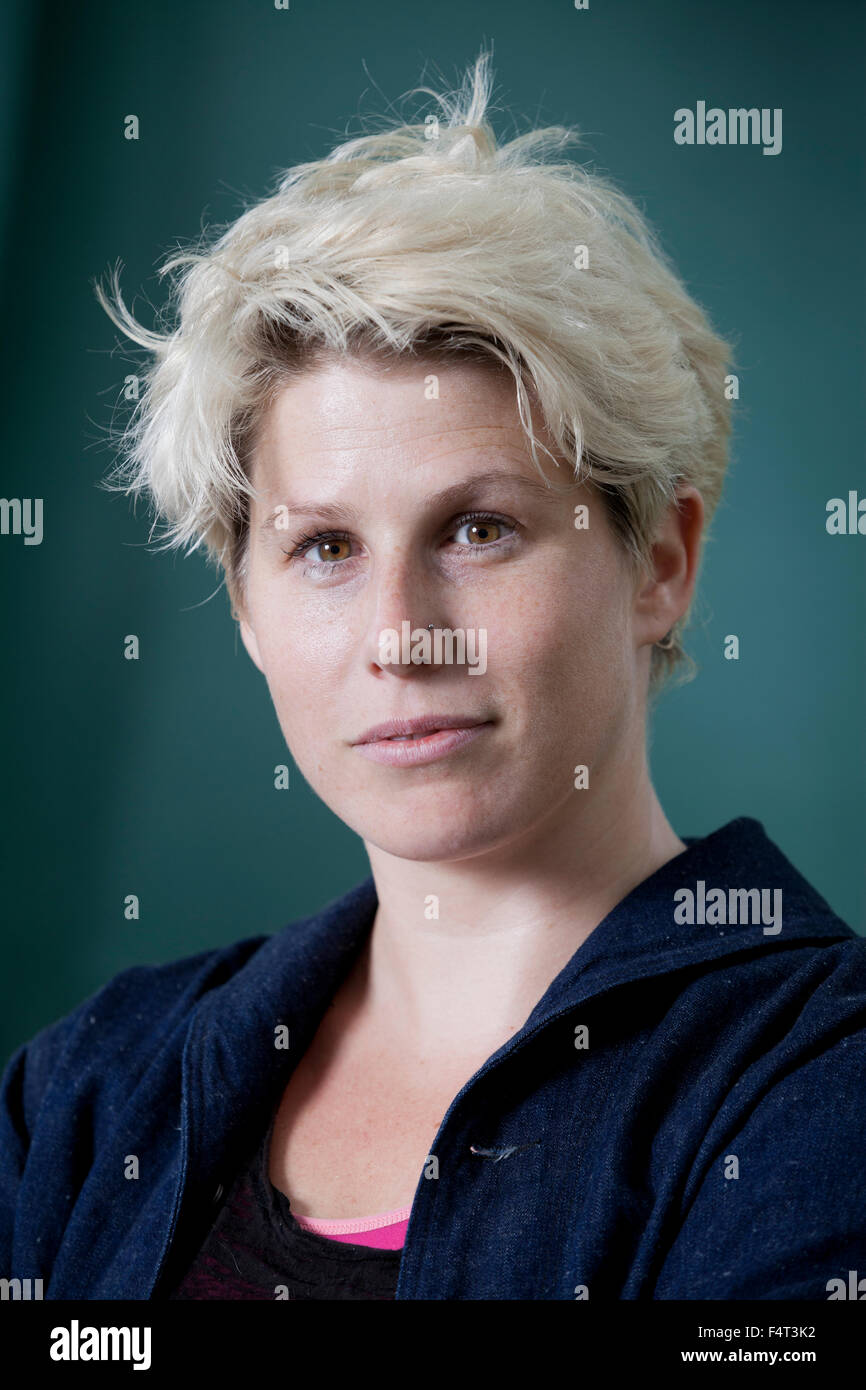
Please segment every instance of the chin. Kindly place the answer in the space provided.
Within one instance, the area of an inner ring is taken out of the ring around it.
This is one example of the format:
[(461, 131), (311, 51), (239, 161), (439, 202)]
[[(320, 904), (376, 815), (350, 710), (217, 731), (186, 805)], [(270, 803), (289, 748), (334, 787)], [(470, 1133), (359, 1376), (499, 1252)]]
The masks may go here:
[(416, 813), (394, 816), (393, 823), (384, 822), (381, 814), (367, 826), (354, 827), (366, 842), (395, 857), (414, 862), (446, 863), (473, 857), (497, 848), (518, 834), (520, 829), (514, 814), (503, 816), (500, 809), (495, 824), (479, 821), (478, 806), (464, 808), (461, 812), (430, 814)]
[(452, 834), (439, 837), (414, 834), (411, 838), (398, 835), (386, 838), (378, 827), (376, 835), (364, 837), (367, 842), (393, 857), (416, 863), (446, 863), (474, 857), (489, 847), (476, 841), (470, 843), (456, 839)]

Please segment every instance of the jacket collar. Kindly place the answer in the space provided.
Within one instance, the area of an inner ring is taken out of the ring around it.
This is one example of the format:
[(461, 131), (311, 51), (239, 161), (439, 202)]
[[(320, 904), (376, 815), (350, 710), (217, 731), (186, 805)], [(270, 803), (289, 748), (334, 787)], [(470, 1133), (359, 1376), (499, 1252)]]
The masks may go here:
[[(258, 1141), (295, 1065), (308, 1046), (330, 1001), (370, 933), (379, 899), (370, 876), (318, 912), (288, 925), (248, 954), (252, 943), (243, 941), (226, 953), (213, 985), (194, 1010), (183, 1053), (181, 1168), (177, 1201), (184, 1191), (190, 1204), (209, 1201), (251, 1143)], [(743, 816), (705, 837), (686, 839), (687, 849), (634, 888), (593, 930), (549, 986), (519, 1031), (483, 1065), (463, 1091), (560, 1014), (615, 985), (748, 951), (781, 949), (796, 941), (855, 937), (766, 835), (759, 822)], [(706, 888), (781, 888), (783, 897), (782, 931), (776, 935), (764, 935), (762, 924), (680, 925), (674, 919), (676, 889), (695, 888), (700, 879)], [(233, 949), (245, 955), (245, 963), (232, 971)], [(278, 1046), (280, 1028), (288, 1030), (288, 1049)]]
[[(752, 949), (817, 938), (849, 938), (855, 935), (776, 846), (758, 821), (743, 815), (703, 838), (688, 837), (686, 849), (636, 886), (605, 916), (556, 976), (530, 1015), (535, 1024), (567, 1003), (576, 990), (584, 999), (589, 981), (597, 988)], [(266, 1017), (290, 1016), (302, 1038), (317, 1021), (370, 932), (378, 903), (372, 876), (315, 914), (279, 930), (219, 992), (221, 1013), (232, 1035), (232, 1015), (240, 1024), (253, 997)], [(734, 922), (684, 924), (676, 922), (674, 893), (684, 887), (701, 896), (702, 892), (755, 888), (781, 891), (781, 932), (767, 935), (762, 923)]]
[[(758, 820), (741, 816), (703, 838), (687, 837), (686, 849), (632, 889), (588, 936), (550, 985), (526, 1021), (535, 1028), (571, 1003), (612, 985), (754, 949), (778, 949), (798, 940), (854, 938), (854, 934), (771, 841)], [(246, 1076), (246, 1039), (254, 1030), (267, 1038), (269, 1056), (274, 1053), (274, 1027), (283, 1022), (289, 1029), (292, 1066), (305, 1048), (326, 1008), (370, 932), (378, 903), (373, 877), (367, 878), (317, 913), (292, 923), (268, 939), (238, 972), (202, 1001), (202, 1024), (219, 1032), (227, 1044), (224, 1064), (229, 1075), (237, 1064)], [(782, 894), (782, 929), (777, 935), (767, 935), (760, 923), (680, 924), (674, 919), (677, 889), (697, 891), (701, 882), (707, 895), (711, 889), (780, 889)]]
[[(682, 837), (687, 848), (631, 890), (588, 936), (549, 987), (526, 1022), (537, 1026), (572, 1002), (622, 982), (660, 974), (747, 951), (781, 949), (795, 941), (854, 938), (856, 934), (834, 912), (767, 835), (760, 821), (740, 816), (703, 838)], [(727, 904), (729, 889), (781, 890), (781, 931), (767, 935), (762, 922), (724, 920), (727, 910), (718, 923), (676, 921), (675, 912), (683, 900), (673, 895), (688, 889), (698, 901), (709, 896), (713, 889), (721, 889)]]
[[(544, 993), (511, 1044), (540, 1027), (567, 1008), (617, 984), (715, 960), (744, 951), (784, 949), (795, 941), (854, 938), (855, 933), (839, 918), (768, 837), (759, 821), (742, 816), (703, 838), (688, 838), (685, 851), (666, 863), (623, 898), (582, 943)], [(373, 878), (369, 877), (316, 913), (289, 925), (268, 939), (225, 983), (210, 991), (197, 1006), (186, 1050), (193, 1056), (198, 1047), (210, 1081), (228, 1096), (242, 1097), (245, 1104), (265, 1103), (304, 1053), (327, 1007), (370, 932), (378, 902)], [(782, 890), (782, 930), (776, 935), (765, 935), (762, 923), (677, 924), (674, 893), (684, 887), (696, 892), (699, 881), (710, 889), (759, 888)], [(275, 1031), (282, 1024), (289, 1032), (289, 1049), (277, 1048)]]

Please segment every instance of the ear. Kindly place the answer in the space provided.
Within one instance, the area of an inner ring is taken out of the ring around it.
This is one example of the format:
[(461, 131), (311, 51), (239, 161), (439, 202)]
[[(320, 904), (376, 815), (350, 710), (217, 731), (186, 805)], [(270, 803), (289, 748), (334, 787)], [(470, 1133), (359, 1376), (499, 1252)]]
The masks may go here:
[(651, 571), (636, 595), (634, 603), (635, 630), (639, 645), (651, 645), (663, 638), (688, 609), (696, 584), (704, 522), (704, 505), (700, 492), (692, 486), (678, 489), (675, 502), (670, 505), (658, 527), (651, 554)]
[(241, 619), (239, 624), (241, 636), (247, 651), (250, 657), (259, 670), (264, 674), (264, 668), (255, 633), (246, 620)]

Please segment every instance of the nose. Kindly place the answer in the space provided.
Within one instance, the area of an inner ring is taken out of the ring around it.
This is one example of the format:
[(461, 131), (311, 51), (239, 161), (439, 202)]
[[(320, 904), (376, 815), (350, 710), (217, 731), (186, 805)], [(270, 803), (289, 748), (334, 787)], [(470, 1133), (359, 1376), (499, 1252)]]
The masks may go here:
[(421, 633), (431, 627), (448, 625), (441, 611), (442, 598), (432, 577), (424, 571), (421, 560), (401, 547), (378, 565), (367, 592), (369, 604), (365, 628), (365, 659), (370, 669), (404, 678), (413, 675), (423, 668), (424, 663), (410, 660), (412, 649)]

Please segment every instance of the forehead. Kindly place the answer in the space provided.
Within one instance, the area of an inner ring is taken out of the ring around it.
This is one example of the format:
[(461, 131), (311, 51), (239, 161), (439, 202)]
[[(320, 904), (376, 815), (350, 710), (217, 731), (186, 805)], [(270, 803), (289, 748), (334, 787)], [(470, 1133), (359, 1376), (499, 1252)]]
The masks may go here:
[[(540, 480), (520, 418), (514, 379), (510, 372), (482, 362), (401, 361), (381, 367), (348, 359), (313, 367), (281, 388), (262, 419), (253, 460), (255, 484), (272, 488), (290, 480), (337, 482), (342, 478), (357, 485), (361, 477), (413, 479), (432, 469), (453, 479), (482, 462), (506, 472)], [(561, 460), (558, 469), (541, 451), (546, 477), (560, 486), (573, 480), (571, 468)], [(533, 428), (540, 443), (555, 453), (537, 405), (532, 401)]]

